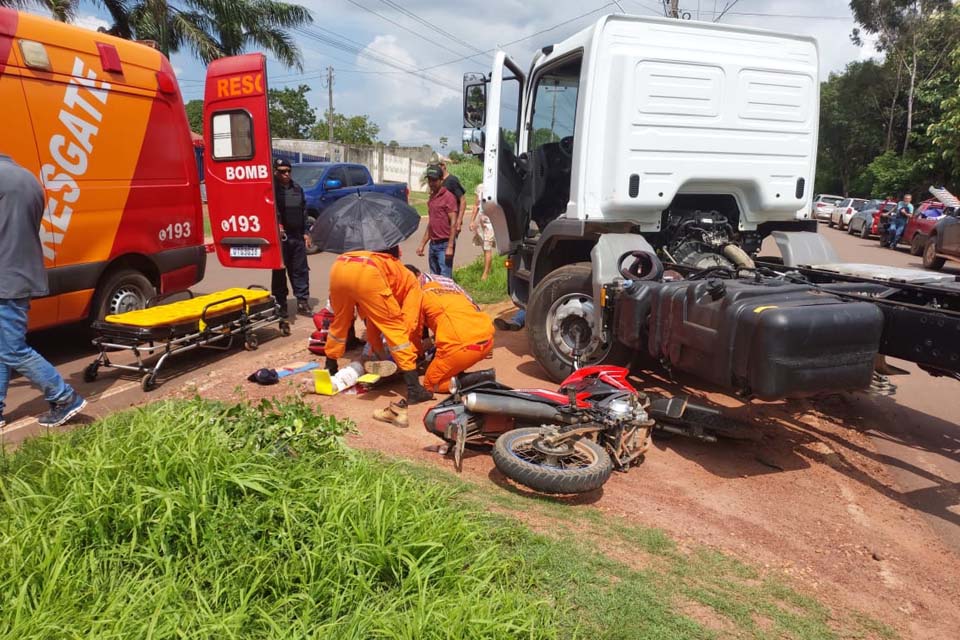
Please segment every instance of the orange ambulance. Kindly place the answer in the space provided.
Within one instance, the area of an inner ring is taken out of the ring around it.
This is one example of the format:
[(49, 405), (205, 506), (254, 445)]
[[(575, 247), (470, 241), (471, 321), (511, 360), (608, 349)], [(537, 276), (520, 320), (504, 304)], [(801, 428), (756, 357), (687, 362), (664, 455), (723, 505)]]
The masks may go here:
[(0, 8), (0, 103), (3, 115), (0, 151), (34, 173), (46, 188), (47, 206), (40, 232), (51, 295), (32, 301), (29, 329), (45, 328), (139, 308), (153, 295), (191, 287), (203, 278), (205, 263), (203, 218), (198, 173), (183, 101), (170, 63), (161, 53), (147, 46), (13, 10)]

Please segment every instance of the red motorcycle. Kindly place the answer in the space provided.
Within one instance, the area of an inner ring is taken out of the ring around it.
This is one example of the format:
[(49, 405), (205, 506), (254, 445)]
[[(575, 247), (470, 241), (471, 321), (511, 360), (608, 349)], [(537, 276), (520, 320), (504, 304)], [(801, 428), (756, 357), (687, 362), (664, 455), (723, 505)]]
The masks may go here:
[(725, 420), (717, 411), (676, 398), (651, 398), (635, 389), (628, 380), (629, 369), (612, 366), (593, 366), (577, 370), (562, 382), (557, 392), (540, 389), (512, 389), (493, 380), (487, 380), (463, 389), (452, 388), (452, 395), (429, 410), (424, 419), (425, 428), (451, 445), (456, 469), (460, 471), (464, 449), (491, 448), (497, 469), (510, 479), (541, 492), (562, 494), (581, 493), (601, 488), (614, 470), (625, 471), (642, 462), (649, 446), (653, 429), (711, 440), (716, 440), (714, 430), (725, 427)]

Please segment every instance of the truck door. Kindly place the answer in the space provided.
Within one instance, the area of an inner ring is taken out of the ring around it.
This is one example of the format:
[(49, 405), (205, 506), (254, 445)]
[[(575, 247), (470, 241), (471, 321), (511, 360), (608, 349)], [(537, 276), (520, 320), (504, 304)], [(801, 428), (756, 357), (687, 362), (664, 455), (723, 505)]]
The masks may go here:
[(205, 172), (209, 215), (216, 253), (221, 264), (228, 267), (270, 269), (283, 268), (279, 226), (275, 205), (271, 140), (268, 113), (265, 55), (249, 54), (215, 60), (208, 65), (204, 103)]
[(495, 231), (499, 253), (508, 253), (517, 248), (525, 235), (529, 222), (529, 210), (521, 205), (523, 181), (516, 164), (520, 138), (520, 114), (525, 76), (519, 67), (501, 50), (495, 56), (491, 77), (487, 80), (478, 74), (467, 74), (464, 78), (464, 150), (469, 153), (482, 154), (484, 160), (483, 181), (483, 211), (490, 219)]

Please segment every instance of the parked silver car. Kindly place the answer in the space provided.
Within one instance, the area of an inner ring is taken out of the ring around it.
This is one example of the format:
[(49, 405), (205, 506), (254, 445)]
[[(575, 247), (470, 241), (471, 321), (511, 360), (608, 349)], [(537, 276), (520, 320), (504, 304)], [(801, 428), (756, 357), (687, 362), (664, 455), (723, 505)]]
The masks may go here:
[(815, 197), (812, 206), (812, 217), (817, 220), (829, 220), (830, 216), (833, 212), (836, 205), (843, 200), (843, 196), (838, 196), (826, 194), (820, 194)]
[(865, 207), (869, 201), (865, 199), (855, 198), (848, 198), (841, 201), (834, 209), (830, 216), (829, 224), (830, 228), (836, 226), (841, 230), (845, 229), (854, 215)]

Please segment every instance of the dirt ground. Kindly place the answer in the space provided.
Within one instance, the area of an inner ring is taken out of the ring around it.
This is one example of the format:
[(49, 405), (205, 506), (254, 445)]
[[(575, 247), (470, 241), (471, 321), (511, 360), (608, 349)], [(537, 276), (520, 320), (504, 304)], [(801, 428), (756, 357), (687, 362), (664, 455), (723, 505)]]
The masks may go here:
[[(960, 627), (960, 432), (960, 400), (955, 381), (931, 378), (910, 365), (913, 375), (895, 379), (901, 390), (895, 398), (848, 394), (773, 403), (744, 402), (689, 380), (668, 381), (654, 377), (634, 380), (641, 389), (683, 394), (716, 404), (750, 425), (746, 439), (708, 444), (677, 438), (656, 443), (643, 465), (625, 474), (615, 474), (601, 492), (570, 501), (570, 509), (595, 508), (638, 524), (666, 530), (684, 547), (706, 545), (791, 578), (795, 586), (838, 608), (858, 610), (886, 623), (908, 638), (957, 638)], [(300, 319), (289, 339), (271, 339), (272, 330), (265, 330), (259, 351), (206, 354), (175, 361), (158, 391), (142, 395), (136, 381), (105, 372), (95, 384), (78, 380), (88, 351), (78, 348), (70, 378), (93, 401), (88, 411), (91, 419), (124, 407), (173, 396), (199, 395), (228, 400), (290, 394), (308, 375), (270, 387), (259, 387), (245, 380), (252, 370), (311, 359), (305, 348), (313, 323)], [(306, 396), (326, 413), (354, 420), (359, 433), (350, 439), (354, 445), (454, 472), (451, 459), (436, 454), (437, 440), (423, 429), (421, 419), (427, 404), (412, 409), (409, 429), (399, 429), (371, 420), (371, 411), (398, 397), (399, 385), (364, 394), (334, 397)], [(493, 360), (500, 380), (512, 386), (552, 386), (530, 356), (525, 332), (497, 334)], [(826, 230), (846, 260), (918, 266), (905, 252), (883, 252), (870, 242)], [(38, 413), (35, 391), (20, 389), (31, 401), (15, 402), (14, 421), (0, 437), (7, 446), (41, 431), (26, 417)], [(463, 477), (499, 490), (507, 481), (497, 473), (488, 454), (471, 454), (465, 459)]]
[[(772, 403), (747, 403), (721, 393), (704, 392), (655, 378), (635, 381), (648, 390), (687, 394), (718, 405), (750, 425), (742, 439), (709, 444), (677, 438), (657, 443), (642, 466), (612, 477), (601, 491), (571, 501), (571, 509), (588, 505), (638, 524), (667, 530), (682, 546), (706, 545), (734, 555), (750, 563), (788, 576), (796, 585), (829, 604), (863, 612), (892, 626), (908, 638), (955, 638), (960, 622), (956, 604), (960, 599), (960, 560), (915, 509), (906, 503), (862, 426), (888, 419), (892, 399), (845, 396)], [(355, 421), (359, 433), (350, 440), (356, 446), (454, 471), (452, 461), (436, 452), (437, 439), (422, 429), (422, 416), (429, 404), (412, 408), (409, 429), (400, 429), (371, 420), (372, 411), (399, 397), (400, 386), (395, 384), (361, 395), (305, 396), (327, 413)], [(294, 392), (309, 375), (268, 388), (245, 382), (245, 376), (256, 368), (304, 360), (306, 328), (301, 324), (302, 340), (273, 340), (245, 358), (231, 358), (188, 379), (179, 380), (162, 395), (191, 395), (227, 399), (237, 398), (237, 385), (250, 400)], [(528, 352), (525, 333), (497, 333), (494, 360), (500, 380), (512, 386), (546, 386), (541, 371)], [(462, 474), (469, 480), (497, 485), (506, 483), (486, 454), (468, 453)]]

